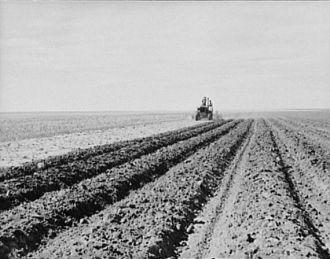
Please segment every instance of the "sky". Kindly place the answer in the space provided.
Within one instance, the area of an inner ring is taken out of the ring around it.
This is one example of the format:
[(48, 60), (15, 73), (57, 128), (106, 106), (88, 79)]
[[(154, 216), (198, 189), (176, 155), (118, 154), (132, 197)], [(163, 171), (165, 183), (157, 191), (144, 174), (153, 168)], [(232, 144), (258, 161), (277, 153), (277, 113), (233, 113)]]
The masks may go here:
[(330, 2), (145, 2), (43, 1), (8, 2), (0, 1), (0, 112), (35, 111), (84, 111), (195, 110), (204, 95), (211, 98), (216, 110), (257, 110), (330, 108)]

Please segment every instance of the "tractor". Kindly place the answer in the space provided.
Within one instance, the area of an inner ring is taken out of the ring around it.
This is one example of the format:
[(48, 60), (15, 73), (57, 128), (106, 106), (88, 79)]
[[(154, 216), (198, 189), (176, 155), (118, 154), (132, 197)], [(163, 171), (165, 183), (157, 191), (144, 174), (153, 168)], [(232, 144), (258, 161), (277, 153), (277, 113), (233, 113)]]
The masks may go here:
[(198, 106), (195, 116), (195, 120), (197, 121), (202, 119), (213, 120), (213, 107), (212, 103), (210, 99), (206, 97), (205, 96), (202, 100), (202, 104), (199, 108)]

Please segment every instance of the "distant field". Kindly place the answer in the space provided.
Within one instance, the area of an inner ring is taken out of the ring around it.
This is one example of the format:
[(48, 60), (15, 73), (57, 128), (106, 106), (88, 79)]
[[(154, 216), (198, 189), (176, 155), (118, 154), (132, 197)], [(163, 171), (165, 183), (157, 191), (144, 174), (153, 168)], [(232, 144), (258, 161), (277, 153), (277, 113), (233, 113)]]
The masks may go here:
[(133, 113), (123, 112), (93, 113), (45, 113), (1, 114), (0, 123), (0, 167), (12, 166), (17, 165), (34, 160), (43, 159), (49, 156), (60, 155), (78, 149), (83, 149), (129, 139), (139, 138), (197, 124), (200, 123), (191, 119), (190, 114), (180, 113)]
[(330, 109), (308, 109), (302, 110), (288, 110), (266, 111), (226, 111), (222, 112), (223, 117), (226, 118), (249, 118), (270, 117), (280, 117), (301, 118), (310, 119), (322, 121), (328, 121), (330, 117)]
[(55, 112), (53, 113), (0, 113), (0, 142), (27, 139), (31, 138), (48, 137), (64, 134), (83, 132), (93, 130), (99, 130), (145, 124), (175, 121), (180, 121), (187, 118), (190, 114), (186, 113), (157, 113), (135, 112), (66, 112)]

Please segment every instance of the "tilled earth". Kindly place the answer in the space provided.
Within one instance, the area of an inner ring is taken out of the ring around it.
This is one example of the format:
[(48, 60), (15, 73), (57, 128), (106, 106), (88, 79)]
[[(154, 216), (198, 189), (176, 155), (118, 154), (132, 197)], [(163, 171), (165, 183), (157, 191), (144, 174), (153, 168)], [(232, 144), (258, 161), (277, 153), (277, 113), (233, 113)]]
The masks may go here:
[[(109, 144), (123, 140), (130, 140), (177, 129), (190, 126), (201, 123), (180, 116), (172, 118), (170, 115), (156, 116), (144, 116), (142, 115), (134, 117), (124, 116), (106, 117), (109, 124), (107, 127), (93, 130), (83, 129), (79, 132), (75, 132), (75, 126), (87, 127), (92, 125), (88, 119), (84, 120), (81, 117), (77, 122), (77, 117), (67, 118), (64, 121), (58, 120), (50, 122), (53, 127), (51, 131), (47, 126), (47, 118), (45, 123), (41, 118), (35, 118), (35, 120), (27, 120), (30, 126), (37, 125), (34, 127), (45, 127), (45, 132), (46, 136), (38, 136), (38, 132), (42, 129), (37, 130), (35, 137), (34, 132), (29, 126), (26, 130), (27, 138), (2, 140), (3, 135), (9, 134), (9, 128), (14, 128), (12, 134), (15, 135), (15, 129), (19, 129), (18, 135), (25, 131), (24, 119), (22, 119), (22, 125), (10, 122), (7, 129), (4, 129), (3, 121), (0, 115), (0, 167), (19, 166), (32, 160), (39, 160), (54, 156), (63, 155), (69, 152), (73, 152), (77, 149), (82, 149), (91, 148), (95, 146)], [(69, 128), (67, 133), (56, 132), (56, 129), (67, 126), (68, 122), (73, 128), (71, 133)], [(103, 121), (103, 123), (97, 120), (97, 116), (93, 116), (94, 126), (98, 127), (105, 126)], [(124, 117), (121, 120), (117, 117)], [(46, 135), (51, 133), (51, 137)], [(27, 137), (32, 134), (31, 138)]]
[(41, 164), (37, 162), (18, 167), (2, 169), (0, 173), (0, 258), (181, 258), (330, 258), (330, 161), (330, 135), (328, 125), (323, 122), (310, 123), (304, 119), (281, 118), (233, 120), (204, 123), (148, 137), (100, 146), (48, 159)]

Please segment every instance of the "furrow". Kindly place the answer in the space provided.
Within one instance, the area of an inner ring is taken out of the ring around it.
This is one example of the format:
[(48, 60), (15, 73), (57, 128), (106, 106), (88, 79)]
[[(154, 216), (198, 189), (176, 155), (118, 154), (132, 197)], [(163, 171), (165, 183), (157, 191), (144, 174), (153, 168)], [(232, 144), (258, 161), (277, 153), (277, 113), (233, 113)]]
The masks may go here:
[(277, 142), (275, 137), (273, 131), (270, 130), (270, 136), (275, 148), (274, 149), (275, 153), (277, 156), (277, 161), (281, 169), (284, 174), (286, 182), (288, 185), (288, 189), (292, 197), (295, 202), (297, 208), (299, 208), (302, 218), (308, 230), (308, 234), (309, 234), (316, 240), (315, 245), (316, 245), (316, 249), (321, 259), (322, 258), (330, 258), (329, 252), (325, 245), (319, 236), (317, 227), (312, 223), (311, 217), (304, 207), (306, 206), (302, 203), (295, 185), (292, 179), (292, 166), (285, 163)]
[(195, 215), (210, 194), (214, 192), (223, 176), (223, 172), (246, 137), (252, 121), (245, 121), (226, 135), (206, 148), (200, 150), (188, 159), (169, 170), (166, 174), (155, 181), (146, 185), (123, 200), (116, 203), (88, 219), (88, 223), (79, 225), (58, 235), (55, 239), (51, 240), (36, 253), (30, 254), (31, 258), (88, 258), (92, 257), (107, 258), (166, 258), (175, 254), (175, 249), (179, 242), (184, 238)]
[(287, 136), (290, 141), (294, 146), (293, 153), (296, 157), (305, 162), (307, 168), (313, 168), (315, 173), (321, 180), (329, 189), (330, 183), (330, 174), (329, 176), (330, 168), (330, 151), (329, 153), (330, 146), (323, 142), (318, 141), (314, 141), (304, 134), (293, 129), (284, 124), (279, 121), (274, 119), (269, 119), (272, 125), (279, 133), (280, 131), (282, 136)]
[(251, 144), (247, 157), (239, 173), (240, 177), (236, 178), (239, 182), (235, 183), (235, 189), (219, 217), (214, 227), (213, 235), (210, 240), (209, 251), (201, 258), (329, 258), (327, 253), (315, 232), (315, 228), (310, 223), (306, 211), (302, 210), (300, 202), (297, 198), (296, 191), (287, 170), (287, 165), (283, 163), (282, 156), (274, 140), (272, 133), (263, 120), (259, 120), (257, 126), (254, 140)]
[(0, 168), (0, 181), (8, 180), (10, 179), (33, 174), (35, 173), (39, 174), (48, 169), (54, 168), (71, 163), (83, 160), (86, 160), (92, 157), (99, 156), (103, 154), (113, 152), (117, 150), (141, 143), (148, 142), (152, 142), (156, 140), (154, 139), (160, 138), (164, 139), (170, 136), (179, 135), (191, 131), (199, 129), (204, 128), (205, 130), (215, 128), (217, 124), (208, 122), (196, 125), (154, 135), (152, 136), (136, 139), (131, 140), (121, 141), (115, 143), (98, 146), (80, 150), (80, 149), (61, 155), (26, 163), (24, 165), (5, 168)]
[[(303, 150), (300, 150), (299, 146), (292, 140), (288, 134), (284, 135), (282, 131), (271, 123), (268, 124), (270, 126), (274, 135), (275, 140), (281, 152), (284, 163), (290, 166), (289, 173), (292, 180), (292, 184), (294, 185), (301, 204), (303, 205), (303, 209), (309, 213), (311, 224), (317, 227), (315, 232), (319, 237), (321, 241), (328, 250), (330, 250), (330, 208), (329, 204), (330, 194), (330, 190), (325, 177), (329, 178), (329, 170), (327, 170), (320, 165), (312, 165), (307, 152)], [(302, 156), (303, 153), (307, 155)]]
[(192, 130), (186, 131), (173, 135), (166, 135), (163, 137), (153, 137), (145, 142), (138, 141), (113, 152), (97, 156), (92, 157), (86, 160), (81, 160), (57, 167), (49, 168), (41, 172), (4, 181), (0, 186), (0, 210), (6, 210), (12, 207), (16, 206), (25, 201), (32, 201), (40, 197), (47, 192), (66, 188), (87, 178), (90, 178), (102, 173), (111, 168), (127, 162), (131, 160), (155, 151), (160, 148), (197, 136), (202, 133), (209, 131), (224, 124), (226, 122), (220, 122), (208, 125)]
[(257, 123), (255, 121), (245, 142), (237, 153), (231, 164), (224, 173), (224, 177), (220, 184), (216, 194), (207, 202), (202, 211), (194, 220), (194, 230), (188, 235), (187, 241), (183, 241), (181, 245), (178, 249), (178, 258), (204, 258), (209, 251), (210, 241), (215, 231), (215, 227), (223, 213), (226, 206), (235, 195), (237, 189), (237, 185), (240, 181), (240, 173), (243, 169), (246, 161), (248, 152), (251, 144), (254, 140)]
[(305, 118), (296, 116), (292, 117), (288, 117), (288, 119), (295, 121), (301, 122), (309, 127), (312, 127), (322, 131), (323, 132), (329, 135), (330, 133), (329, 129), (330, 125), (329, 121), (327, 120), (328, 116), (326, 115), (322, 118), (313, 118), (313, 115), (310, 115), (310, 118)]
[(310, 136), (318, 141), (328, 141), (326, 142), (330, 143), (330, 133), (323, 129), (317, 128), (316, 128), (313, 126), (300, 121), (296, 119), (279, 118), (278, 120), (282, 122), (283, 124), (287, 125), (292, 128), (293, 128), (297, 131), (302, 132)]
[(165, 173), (169, 168), (182, 161), (187, 157), (199, 149), (231, 131), (234, 128), (240, 127), (242, 122), (239, 120), (230, 122), (213, 130), (192, 138), (161, 149), (154, 153), (147, 155), (116, 168), (114, 168), (98, 176), (84, 181), (68, 189), (64, 189), (57, 192), (47, 193), (39, 199), (29, 203), (25, 203), (13, 209), (0, 214), (2, 225), (0, 232), (0, 255), (7, 256), (14, 251), (19, 251), (20, 255), (24, 254), (36, 248), (43, 237), (49, 235), (53, 236), (65, 226), (70, 226), (81, 218), (92, 214), (99, 210), (103, 209), (106, 205), (111, 204), (121, 199), (128, 194), (130, 190), (138, 188), (148, 182)]

